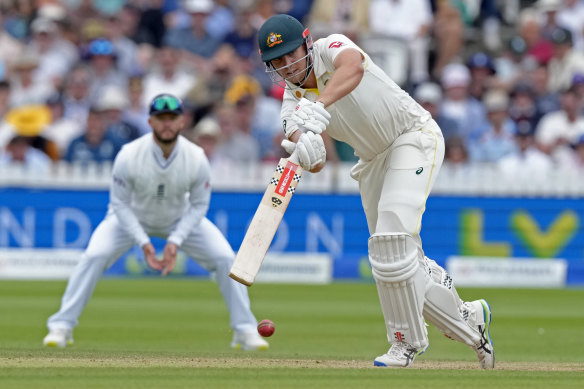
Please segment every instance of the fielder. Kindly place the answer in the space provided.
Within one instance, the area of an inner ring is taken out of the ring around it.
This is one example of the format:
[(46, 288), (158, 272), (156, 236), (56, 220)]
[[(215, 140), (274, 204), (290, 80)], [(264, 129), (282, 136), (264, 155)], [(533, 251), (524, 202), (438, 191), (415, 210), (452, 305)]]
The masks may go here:
[[(172, 95), (162, 94), (154, 98), (151, 103), (149, 123), (152, 128), (152, 134), (147, 134), (125, 145), (116, 157), (113, 167), (109, 209), (105, 218), (95, 230), (79, 263), (70, 277), (59, 311), (50, 317), (47, 324), (49, 331), (43, 342), (45, 346), (64, 347), (73, 343), (72, 332), (102, 273), (135, 244), (141, 247), (148, 265), (165, 275), (174, 269), (178, 247), (207, 269), (216, 273), (217, 282), (230, 314), (230, 325), (234, 332), (231, 347), (247, 350), (267, 349), (270, 345), (256, 332), (257, 322), (251, 310), (246, 287), (228, 277), (229, 270), (234, 259), (234, 254), (229, 244), (219, 230), (206, 217), (211, 193), (209, 164), (202, 149), (179, 134), (184, 125), (182, 102)], [(166, 239), (162, 260), (157, 260), (149, 235)]]
[(321, 134), (325, 129), (331, 137), (351, 145), (360, 159), (350, 174), (358, 183), (371, 237), (368, 241), (369, 255), (390, 344), (389, 352), (374, 359), (375, 366), (408, 367), (429, 345), (425, 321), (429, 321), (447, 336), (470, 346), (476, 352), (481, 368), (492, 369), (495, 363), (493, 346), (489, 333), (491, 317), (490, 307), (485, 300), (463, 302), (458, 296), (451, 278), (442, 267), (424, 255), (420, 238), (421, 220), (427, 198), (443, 161), (444, 142), (441, 130), (428, 113), (390, 79), (363, 51), (344, 35), (334, 34), (313, 43), (308, 30), (296, 19), (287, 15), (277, 15), (268, 19), (259, 30), (258, 40), (261, 58), (274, 82), (285, 81), (286, 85), (281, 113), (286, 138), (281, 145), (290, 153), (296, 152), (303, 168), (312, 172), (321, 171), (327, 158)]

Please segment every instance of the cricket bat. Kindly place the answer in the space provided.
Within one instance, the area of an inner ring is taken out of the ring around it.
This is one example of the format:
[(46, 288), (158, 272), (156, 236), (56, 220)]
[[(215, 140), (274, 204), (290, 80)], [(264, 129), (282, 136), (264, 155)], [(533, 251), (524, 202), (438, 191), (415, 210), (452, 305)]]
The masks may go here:
[(229, 276), (240, 283), (248, 286), (252, 285), (279, 226), (302, 174), (303, 169), (299, 165), (295, 151), (289, 158), (284, 158), (280, 160), (251, 222), (231, 268)]

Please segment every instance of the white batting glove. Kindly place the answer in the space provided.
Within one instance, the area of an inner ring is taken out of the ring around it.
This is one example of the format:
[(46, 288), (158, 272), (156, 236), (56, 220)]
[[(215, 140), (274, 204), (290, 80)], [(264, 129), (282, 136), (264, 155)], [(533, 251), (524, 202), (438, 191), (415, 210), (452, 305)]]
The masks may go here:
[(325, 130), (329, 123), (331, 116), (321, 102), (313, 102), (305, 98), (302, 98), (297, 105), (292, 115), (293, 120), (303, 129), (314, 132), (316, 134), (320, 134)]
[(281, 144), (286, 151), (291, 154), (296, 150), (300, 166), (304, 169), (309, 171), (326, 161), (326, 151), (322, 137), (318, 134), (314, 134), (313, 132), (308, 132), (301, 135), (297, 143), (292, 142), (287, 139), (284, 139)]

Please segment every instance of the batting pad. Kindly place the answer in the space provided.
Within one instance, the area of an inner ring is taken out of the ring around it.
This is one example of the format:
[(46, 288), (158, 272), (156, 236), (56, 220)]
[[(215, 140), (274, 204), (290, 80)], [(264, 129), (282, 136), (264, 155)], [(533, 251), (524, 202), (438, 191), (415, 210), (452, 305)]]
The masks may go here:
[(462, 316), (460, 309), (462, 303), (454, 287), (452, 279), (444, 269), (438, 265), (435, 261), (425, 258), (427, 269), (430, 276), (427, 282), (426, 301), (423, 311), (424, 317), (439, 330), (451, 339), (464, 343), (472, 347), (480, 341), (480, 334), (469, 326)]
[(388, 333), (388, 339), (390, 343), (401, 341), (405, 342), (418, 349), (424, 349), (428, 344), (427, 332), (422, 312), (424, 303), (425, 285), (427, 274), (419, 263), (419, 251), (413, 238), (406, 234), (373, 234), (368, 241), (369, 257)]

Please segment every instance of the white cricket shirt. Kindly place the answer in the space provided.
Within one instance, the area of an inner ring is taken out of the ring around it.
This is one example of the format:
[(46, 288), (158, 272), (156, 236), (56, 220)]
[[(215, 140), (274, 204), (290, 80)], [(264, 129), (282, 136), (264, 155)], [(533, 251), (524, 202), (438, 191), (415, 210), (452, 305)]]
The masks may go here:
[(123, 227), (133, 235), (137, 243), (142, 246), (150, 241), (145, 230), (163, 233), (176, 223), (167, 240), (180, 246), (189, 233), (201, 222), (208, 209), (211, 191), (210, 182), (210, 169), (208, 161), (202, 149), (180, 135), (170, 157), (165, 160), (161, 149), (155, 142), (152, 134), (146, 134), (141, 137), (123, 146), (114, 160), (109, 211), (115, 213)]
[(285, 89), (281, 114), (284, 130), (288, 136), (299, 128), (292, 118), (292, 113), (299, 100), (304, 97), (312, 101), (316, 100), (319, 92), (324, 90), (335, 69), (334, 60), (339, 53), (347, 49), (356, 49), (363, 54), (364, 75), (358, 86), (351, 92), (331, 105), (327, 109), (331, 115), (331, 121), (326, 131), (333, 138), (344, 142), (352, 146), (356, 155), (364, 161), (369, 161), (389, 147), (401, 133), (420, 129), (431, 119), (431, 115), (419, 105), (416, 101), (389, 78), (360, 48), (344, 35), (334, 34), (314, 42), (313, 54), (314, 70), (317, 81), (317, 89), (304, 89), (288, 83), (289, 89)]

